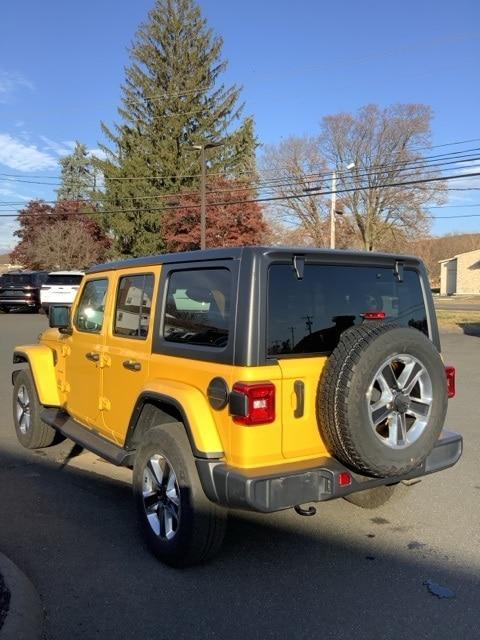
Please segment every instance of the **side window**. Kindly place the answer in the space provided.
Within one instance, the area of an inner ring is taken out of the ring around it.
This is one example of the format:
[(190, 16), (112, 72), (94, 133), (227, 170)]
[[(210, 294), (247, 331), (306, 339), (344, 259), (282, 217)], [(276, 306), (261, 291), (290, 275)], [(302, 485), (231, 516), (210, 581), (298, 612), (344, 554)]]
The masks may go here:
[(105, 301), (108, 284), (108, 279), (89, 280), (83, 289), (75, 317), (75, 326), (80, 331), (91, 333), (98, 333), (102, 330), (105, 306)]
[(228, 341), (229, 329), (231, 289), (231, 274), (229, 270), (224, 268), (213, 268), (209, 269), (185, 270), (174, 272), (170, 275), (168, 286), (163, 332), (164, 339), (171, 342), (184, 343), (220, 348), (225, 347)]
[(114, 334), (118, 336), (141, 338), (146, 338), (148, 334), (149, 324), (151, 312), (154, 282), (154, 276), (150, 274), (146, 275), (131, 275), (120, 278), (118, 287), (114, 323)]

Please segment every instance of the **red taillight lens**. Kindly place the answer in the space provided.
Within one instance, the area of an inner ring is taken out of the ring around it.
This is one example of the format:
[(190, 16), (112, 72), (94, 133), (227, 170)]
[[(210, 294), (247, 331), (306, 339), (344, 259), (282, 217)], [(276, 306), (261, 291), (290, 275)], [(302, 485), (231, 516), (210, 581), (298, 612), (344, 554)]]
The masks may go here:
[(252, 425), (272, 423), (275, 419), (275, 388), (274, 384), (270, 382), (254, 383), (248, 383), (238, 382), (233, 385), (232, 392), (239, 399), (243, 400), (243, 406), (242, 415), (238, 415), (236, 411), (233, 418), (235, 423), (245, 425)]
[(374, 312), (367, 312), (360, 314), (362, 318), (366, 319), (367, 320), (376, 320), (385, 319), (386, 317), (386, 313), (382, 311), (376, 311)]
[(453, 398), (456, 392), (455, 381), (455, 377), (456, 373), (455, 371), (455, 367), (451, 366), (446, 366), (445, 371), (447, 380), (448, 398)]
[(341, 487), (348, 486), (351, 484), (352, 480), (350, 473), (346, 472), (341, 472), (337, 477), (338, 485)]

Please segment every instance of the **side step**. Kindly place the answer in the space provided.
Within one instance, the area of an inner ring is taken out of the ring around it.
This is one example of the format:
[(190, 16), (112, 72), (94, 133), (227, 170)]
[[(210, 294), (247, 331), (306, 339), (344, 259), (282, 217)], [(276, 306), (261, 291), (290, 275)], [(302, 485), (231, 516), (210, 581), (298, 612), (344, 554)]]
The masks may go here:
[(128, 451), (108, 441), (99, 435), (88, 429), (72, 418), (65, 412), (57, 408), (49, 408), (43, 410), (41, 414), (41, 420), (47, 424), (60, 432), (65, 436), (86, 449), (100, 456), (110, 462), (118, 466), (133, 466), (135, 451)]

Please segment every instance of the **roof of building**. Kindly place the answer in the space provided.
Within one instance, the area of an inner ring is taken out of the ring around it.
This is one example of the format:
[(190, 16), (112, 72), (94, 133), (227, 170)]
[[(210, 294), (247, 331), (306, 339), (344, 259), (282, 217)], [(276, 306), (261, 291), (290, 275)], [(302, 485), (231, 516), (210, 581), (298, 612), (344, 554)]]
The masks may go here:
[(456, 259), (461, 256), (468, 255), (466, 254), (471, 254), (480, 252), (480, 248), (476, 249), (458, 254), (446, 259), (440, 260), (437, 262), (441, 263), (448, 262), (452, 260)]

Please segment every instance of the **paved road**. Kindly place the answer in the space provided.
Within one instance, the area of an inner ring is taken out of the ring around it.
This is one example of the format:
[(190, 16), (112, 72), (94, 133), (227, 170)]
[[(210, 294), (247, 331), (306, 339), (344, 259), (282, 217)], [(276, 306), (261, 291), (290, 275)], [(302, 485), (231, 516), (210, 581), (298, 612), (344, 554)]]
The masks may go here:
[[(448, 424), (464, 433), (466, 448), (463, 459), (455, 468), (422, 481), (397, 503), (373, 512), (363, 511), (341, 500), (320, 506), (317, 517), (303, 518), (290, 511), (269, 516), (232, 513), (223, 553), (210, 565), (181, 572), (165, 568), (154, 560), (145, 549), (134, 522), (127, 471), (114, 469), (87, 453), (65, 462), (70, 446), (64, 445), (34, 454), (21, 449), (12, 437), (10, 370), (13, 343), (34, 340), (46, 321), (40, 316), (0, 315), (0, 407), (0, 549), (22, 568), (39, 588), (46, 612), (48, 640), (104, 639), (121, 640), (203, 639), (304, 638), (372, 640), (478, 638), (480, 547), (479, 400), (480, 378), (480, 338), (450, 334), (443, 339), (446, 360), (458, 366), (458, 396), (450, 405)], [(423, 584), (428, 578), (455, 591), (456, 599), (443, 601), (431, 595)]]

